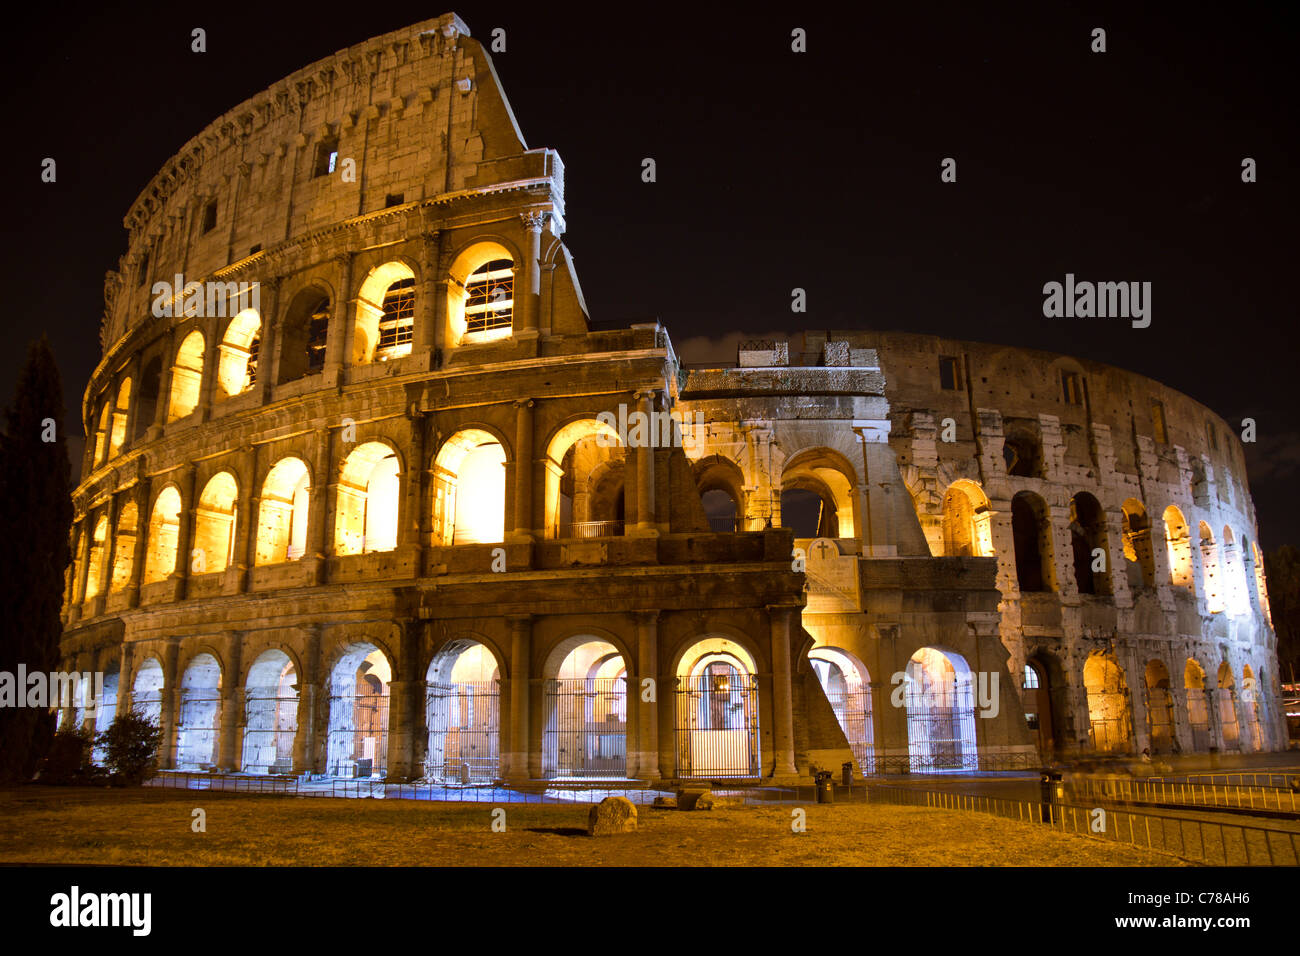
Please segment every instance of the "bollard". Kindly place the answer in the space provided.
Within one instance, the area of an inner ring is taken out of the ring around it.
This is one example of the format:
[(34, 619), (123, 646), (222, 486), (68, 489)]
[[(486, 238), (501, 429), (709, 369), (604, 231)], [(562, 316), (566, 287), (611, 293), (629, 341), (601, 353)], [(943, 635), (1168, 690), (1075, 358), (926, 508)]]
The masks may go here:
[(853, 782), (853, 771), (851, 762), (846, 762), (842, 764), (842, 784), (846, 787), (851, 787)]
[(1061, 772), (1042, 770), (1040, 776), (1041, 822), (1046, 823), (1052, 823), (1052, 805), (1064, 803), (1064, 785)]
[(829, 804), (833, 803), (833, 787), (832, 780), (833, 774), (829, 771), (818, 771), (815, 778), (817, 803)]

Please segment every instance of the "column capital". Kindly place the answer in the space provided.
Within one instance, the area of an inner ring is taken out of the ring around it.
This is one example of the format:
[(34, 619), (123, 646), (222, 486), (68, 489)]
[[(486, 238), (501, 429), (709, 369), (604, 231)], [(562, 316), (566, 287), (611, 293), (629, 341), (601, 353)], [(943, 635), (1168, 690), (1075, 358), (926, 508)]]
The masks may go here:
[(525, 229), (531, 232), (540, 232), (544, 226), (548, 214), (544, 211), (538, 210), (531, 210), (520, 213), (520, 219)]
[(521, 398), (513, 400), (513, 405), (517, 408), (531, 408), (535, 406), (535, 400), (531, 398)]

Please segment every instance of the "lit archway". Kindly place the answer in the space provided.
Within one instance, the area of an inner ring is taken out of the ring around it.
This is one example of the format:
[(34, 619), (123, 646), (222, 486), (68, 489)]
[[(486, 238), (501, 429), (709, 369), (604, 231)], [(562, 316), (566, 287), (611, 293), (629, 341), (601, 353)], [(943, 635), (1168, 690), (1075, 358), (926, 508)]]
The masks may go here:
[(142, 718), (160, 726), (162, 711), (162, 697), (164, 682), (164, 671), (157, 657), (149, 656), (142, 662), (136, 671), (132, 686), (131, 710)]
[(1131, 589), (1155, 587), (1154, 555), (1152, 549), (1150, 521), (1144, 505), (1134, 497), (1124, 500), (1122, 507), (1122, 537), (1127, 576)]
[(781, 481), (781, 526), (794, 529), (796, 538), (853, 538), (856, 534), (854, 520), (856, 487), (856, 474), (852, 466), (837, 453), (829, 449), (820, 448), (801, 451), (790, 458), (783, 467)]
[(108, 526), (108, 517), (102, 513), (95, 522), (87, 562), (87, 570), (84, 591), (84, 600), (89, 601), (100, 593), (107, 542)]
[(132, 380), (128, 376), (121, 383), (118, 389), (110, 425), (109, 444), (107, 457), (111, 459), (119, 453), (125, 444), (127, 433), (127, 421), (131, 397), (132, 385)]
[(216, 395), (218, 400), (241, 394), (254, 386), (257, 381), (261, 335), (261, 318), (256, 309), (249, 308), (241, 311), (228, 324), (224, 337), (219, 346), (217, 374), (218, 384)]
[(309, 508), (310, 480), (306, 464), (298, 458), (285, 458), (276, 463), (267, 476), (263, 484), (259, 508), (255, 562), (257, 566), (276, 564), (300, 558), (305, 550)]
[(199, 653), (187, 666), (181, 681), (179, 717), (177, 725), (177, 745), (176, 766), (177, 770), (203, 770), (212, 767), (217, 761), (217, 744), (220, 726), (222, 677), (220, 664), (211, 653)]
[(180, 522), (181, 502), (180, 494), (174, 486), (168, 486), (160, 493), (155, 501), (149, 524), (143, 582), (147, 584), (166, 580), (177, 568), (177, 552)]
[(872, 699), (869, 675), (864, 665), (849, 653), (837, 647), (815, 647), (809, 651), (810, 662), (852, 751), (860, 772), (869, 774), (875, 771), (873, 738)]
[(1092, 751), (1099, 753), (1129, 753), (1133, 748), (1132, 713), (1123, 671), (1116, 662), (1094, 651), (1084, 663), (1083, 674), (1089, 712), (1089, 735)]
[(1250, 614), (1248, 586), (1242, 551), (1230, 526), (1224, 526), (1223, 533), (1223, 562), (1226, 594), (1225, 599), (1225, 609), (1231, 616), (1241, 616)]
[(295, 293), (279, 330), (279, 361), (276, 383), (282, 385), (323, 371), (327, 356), (328, 331), (331, 315), (330, 293), (319, 285), (311, 285)]
[(327, 774), (340, 777), (382, 777), (386, 775), (391, 665), (383, 651), (368, 642), (349, 646), (332, 669), (330, 678), (329, 720), (327, 742)]
[(1216, 681), (1222, 745), (1225, 750), (1239, 750), (1241, 746), (1236, 694), (1234, 677), (1230, 665), (1225, 660), (1219, 667)]
[(194, 552), (191, 556), (194, 572), (199, 573), (225, 571), (233, 558), (237, 489), (234, 477), (230, 472), (224, 471), (212, 477), (203, 488), (195, 511)]
[(570, 638), (557, 651), (573, 644), (545, 684), (544, 723), (542, 746), (542, 774), (548, 778), (625, 778), (627, 774), (627, 668), (620, 652), (609, 642), (593, 638)]
[(978, 768), (978, 753), (976, 745), (972, 674), (964, 658), (957, 653), (923, 646), (913, 654), (906, 667), (904, 697), (907, 719), (910, 768), (914, 771), (974, 770)]
[(1208, 524), (1202, 520), (1199, 524), (1200, 548), (1204, 592), (1207, 609), (1210, 613), (1222, 612), (1225, 608), (1223, 581), (1221, 582), (1219, 550), (1218, 545)]
[(449, 328), (449, 340), (457, 345), (487, 342), (509, 337), (512, 333), (515, 294), (513, 253), (498, 242), (488, 240), (475, 243), (456, 257), (449, 270), (451, 281), (447, 283), (447, 317)]
[(339, 556), (393, 550), (396, 546), (400, 497), (399, 464), (396, 454), (390, 446), (381, 442), (371, 441), (359, 446), (344, 459), (338, 484), (334, 549)]
[(1194, 575), (1192, 561), (1192, 547), (1189, 527), (1181, 511), (1174, 505), (1165, 509), (1163, 516), (1170, 573), (1170, 582), (1173, 586), (1185, 589), (1190, 592), (1194, 590)]
[(250, 667), (245, 682), (245, 723), (241, 767), (244, 772), (261, 774), (276, 773), (287, 774), (293, 771), (293, 751), (297, 725), (298, 698), (297, 673), (291, 658), (280, 649), (269, 649), (262, 652)]
[(1209, 712), (1210, 703), (1206, 688), (1206, 672), (1195, 659), (1189, 658), (1186, 663), (1184, 673), (1184, 686), (1187, 699), (1188, 720), (1194, 751), (1200, 753), (1208, 751), (1210, 745)]
[(1246, 742), (1251, 752), (1258, 752), (1264, 750), (1264, 743), (1259, 701), (1262, 694), (1262, 681), (1257, 681), (1250, 665), (1243, 665), (1243, 681), (1242, 708), (1248, 734)]
[(410, 353), (413, 342), (415, 303), (415, 274), (405, 262), (393, 260), (372, 268), (368, 273), (357, 294), (353, 328), (351, 363), (357, 365), (396, 358)]
[(992, 514), (988, 500), (979, 485), (972, 481), (961, 479), (953, 483), (945, 494), (942, 505), (942, 525), (945, 556), (994, 556), (992, 540), (991, 519)]
[(1039, 497), (1029, 492), (1019, 492), (1012, 499), (1012, 526), (1015, 561), (1019, 591), (1024, 592), (1055, 591), (1055, 573), (1052, 557), (1051, 532), (1046, 503)]
[(694, 644), (681, 656), (677, 668), (676, 718), (677, 770), (679, 776), (701, 778), (756, 777), (760, 772), (757, 666), (751, 654), (737, 642), (724, 638), (706, 638)]
[(175, 421), (192, 413), (198, 405), (204, 358), (204, 337), (197, 329), (186, 336), (177, 352), (172, 374), (168, 422)]
[(745, 519), (747, 511), (743, 474), (735, 462), (720, 455), (714, 455), (694, 463), (693, 468), (702, 506), (713, 532), (731, 532), (747, 530)]
[(497, 661), (486, 645), (470, 640), (459, 640), (451, 643), (432, 659), (426, 676), (428, 745), (425, 767), (426, 779), (443, 784), (488, 784), (497, 779), (499, 772), (500, 669)]
[(1172, 752), (1176, 747), (1174, 732), (1174, 710), (1168, 669), (1163, 662), (1153, 658), (1145, 665), (1144, 678), (1148, 727), (1151, 753), (1155, 754)]
[(134, 568), (135, 552), (138, 529), (138, 509), (134, 501), (129, 501), (122, 506), (119, 513), (117, 527), (114, 534), (112, 574), (109, 591), (118, 592), (125, 590), (129, 585)]
[(505, 472), (506, 452), (494, 435), (480, 429), (466, 429), (453, 434), (439, 450), (434, 462), (433, 496), (433, 536), (436, 544), (446, 545), (501, 542), (504, 538), (506, 477)]
[(545, 490), (546, 536), (554, 538), (579, 538), (617, 536), (624, 532), (621, 493), (615, 501), (611, 489), (598, 482), (593, 490), (592, 478), (609, 472), (616, 463), (621, 470), (627, 455), (615, 430), (604, 422), (593, 418), (573, 421), (558, 430), (547, 444)]

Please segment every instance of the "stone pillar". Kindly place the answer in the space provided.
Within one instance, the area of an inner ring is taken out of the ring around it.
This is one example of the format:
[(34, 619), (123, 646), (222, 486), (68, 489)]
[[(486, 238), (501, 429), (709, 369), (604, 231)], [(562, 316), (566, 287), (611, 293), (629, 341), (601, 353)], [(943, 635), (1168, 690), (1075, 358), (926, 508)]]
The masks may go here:
[(203, 363), (199, 389), (199, 399), (197, 407), (198, 421), (205, 422), (210, 420), (217, 377), (219, 352), (218, 317), (206, 317), (200, 324), (200, 330), (204, 337)]
[(257, 377), (255, 387), (258, 392), (260, 405), (270, 404), (278, 371), (276, 359), (277, 340), (281, 329), (281, 320), (279, 316), (279, 295), (282, 279), (276, 275), (260, 285), (264, 297), (262, 314), (261, 335), (259, 346)]
[[(661, 686), (658, 663), (657, 635), (659, 610), (636, 612), (637, 642), (637, 681), (630, 684), (627, 691), (634, 696), (634, 709), (637, 720), (637, 743), (635, 767), (629, 766), (627, 774), (645, 780), (656, 780), (660, 778), (659, 729), (659, 695), (669, 690), (666, 684)], [(647, 702), (641, 683), (648, 678), (654, 681), (653, 699)]]
[(151, 483), (150, 478), (142, 477), (138, 482), (135, 489), (135, 499), (137, 507), (137, 523), (132, 568), (127, 588), (127, 607), (136, 608), (139, 603), (139, 595), (145, 562), (147, 557), (148, 533), (150, 515), (149, 510)]
[(425, 540), (424, 532), (427, 528), (427, 510), (424, 506), (426, 469), (424, 443), (425, 429), (425, 416), (421, 413), (407, 415), (409, 440), (402, 485), (404, 491), (399, 509), (398, 547), (410, 549), (415, 553), (415, 572), (418, 577), (423, 567), (422, 557)]
[(191, 544), (193, 537), (193, 528), (197, 509), (196, 494), (196, 468), (192, 463), (181, 469), (179, 482), (182, 501), (178, 527), (175, 568), (170, 578), (174, 584), (173, 601), (185, 600), (187, 583), (191, 565)]
[(320, 721), (318, 717), (321, 708), (320, 641), (319, 626), (312, 626), (307, 629), (307, 638), (301, 663), (303, 672), (299, 674), (297, 688), (299, 697), (293, 753), (293, 769), (295, 773), (319, 772), (324, 769), (318, 762)]
[(530, 665), (532, 620), (530, 615), (508, 617), (511, 630), (509, 732), (509, 747), (502, 771), (503, 778), (518, 781), (530, 779), (530, 758), (529, 715), (531, 702), (530, 691)]
[(540, 270), (541, 234), (545, 219), (545, 213), (532, 211), (520, 214), (527, 236), (527, 245), (525, 250), (522, 289), (517, 286), (514, 293), (517, 310), (520, 314), (521, 321), (514, 331), (517, 336), (521, 333), (536, 336), (538, 329), (538, 319), (540, 308)]
[(513, 450), (514, 508), (513, 532), (511, 542), (534, 542), (532, 512), (534, 485), (534, 410), (535, 402), (531, 399), (520, 399), (515, 402), (516, 413), (515, 446)]
[(337, 468), (333, 466), (331, 451), (331, 434), (328, 428), (316, 429), (309, 494), (307, 540), (303, 561), (309, 562), (308, 585), (324, 584), (327, 558), (333, 535), (330, 526), (330, 513), (329, 502), (335, 500), (339, 476)]
[(244, 693), (241, 674), (242, 633), (229, 631), (224, 634), (226, 668), (222, 678), (221, 695), (222, 699), (217, 761), (218, 767), (227, 772), (236, 772), (241, 769), (242, 737), (244, 722)]
[(422, 625), (416, 620), (403, 620), (395, 628), (398, 632), (395, 667), (389, 686), (389, 713), (387, 771), (387, 779), (392, 782), (410, 781), (415, 775), (415, 738), (423, 722), (421, 705), (425, 682), (419, 670), (419, 650)]
[(125, 715), (132, 710), (132, 693), (135, 676), (133, 668), (133, 645), (129, 643), (123, 643), (121, 650), (121, 662), (119, 666), (119, 675), (118, 690), (114, 718)]
[(227, 569), (223, 590), (225, 594), (241, 593), (247, 590), (249, 581), (249, 571), (255, 559), (257, 514), (256, 510), (261, 500), (253, 494), (257, 473), (257, 447), (250, 445), (241, 451), (239, 467), (241, 477), (236, 502), (235, 537), (232, 563)]
[[(658, 536), (655, 518), (655, 476), (654, 472), (655, 444), (647, 434), (645, 441), (633, 449), (636, 462), (636, 498), (637, 502), (635, 536)], [(655, 390), (651, 389), (636, 392), (639, 411), (643, 414), (649, 432), (654, 421)]]
[(171, 638), (166, 641), (163, 654), (164, 680), (161, 695), (161, 721), (162, 737), (160, 749), (159, 764), (160, 769), (172, 769), (175, 765), (177, 737), (177, 727), (181, 692), (179, 686), (178, 664), (179, 648), (179, 638)]
[(790, 644), (791, 619), (797, 608), (792, 606), (780, 606), (768, 605), (773, 672), (774, 736), (775, 761), (774, 776), (796, 775), (792, 695), (792, 674)]
[(438, 294), (444, 287), (437, 280), (439, 273), (439, 231), (435, 229), (423, 235), (421, 269), (423, 278), (416, 304), (416, 317), (413, 333), (413, 353), (418, 354), (429, 351), (440, 345), (440, 317), (445, 311), (446, 295), (441, 296), (441, 309)]
[(356, 305), (352, 287), (353, 257), (349, 252), (335, 257), (339, 277), (338, 294), (334, 314), (327, 331), (326, 355), (322, 384), (326, 387), (333, 387), (337, 385), (341, 369), (345, 362), (345, 350), (350, 347), (352, 340), (352, 311)]

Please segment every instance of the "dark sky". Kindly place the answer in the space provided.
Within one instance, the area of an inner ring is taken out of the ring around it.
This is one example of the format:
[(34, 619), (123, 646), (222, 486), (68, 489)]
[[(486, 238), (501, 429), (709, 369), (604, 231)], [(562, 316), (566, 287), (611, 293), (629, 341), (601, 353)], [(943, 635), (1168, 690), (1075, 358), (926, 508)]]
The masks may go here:
[[(567, 164), (568, 236), (594, 322), (605, 327), (659, 316), (680, 345), (693, 336), (827, 328), (903, 329), (1048, 349), (1116, 364), (1151, 376), (1208, 404), (1228, 419), (1256, 418), (1260, 441), (1246, 453), (1265, 548), (1300, 543), (1300, 512), (1288, 500), (1300, 470), (1300, 426), (1296, 421), (1296, 29), (1270, 7), (1178, 5), (1161, 12), (1043, 3), (1019, 9), (926, 3), (881, 13), (877, 4), (755, 6), (712, 12), (690, 5), (474, 3), (454, 7), (481, 40), (504, 27), (508, 48), (493, 59), (529, 145), (556, 147)], [(82, 387), (98, 359), (103, 274), (125, 250), (123, 213), (164, 161), (216, 116), (303, 65), (352, 44), (445, 11), (429, 4), (266, 4), (143, 4), (112, 11), (61, 4), (24, 5), (27, 22), (9, 21), (6, 57), (7, 311), (11, 347), (0, 351), (0, 398), (8, 401), (26, 340), (48, 332), (64, 375), (73, 433)], [(1122, 321), (1044, 319), (1042, 285), (1070, 271), (1083, 278), (1153, 282), (1153, 325), (1138, 331)], [(40, 183), (40, 162), (47, 155), (58, 161), (58, 183)], [(807, 289), (808, 313), (790, 314), (790, 289)], [(957, 184), (939, 182), (941, 158), (957, 158)], [(190, 53), (190, 30), (207, 29), (208, 53)], [(1093, 27), (1107, 29), (1107, 53), (1089, 52)], [(1241, 183), (1241, 160), (1258, 161), (1258, 183)], [(794, 27), (807, 30), (808, 53), (790, 52)], [(640, 181), (644, 157), (657, 160), (658, 183)]]

